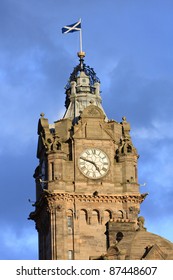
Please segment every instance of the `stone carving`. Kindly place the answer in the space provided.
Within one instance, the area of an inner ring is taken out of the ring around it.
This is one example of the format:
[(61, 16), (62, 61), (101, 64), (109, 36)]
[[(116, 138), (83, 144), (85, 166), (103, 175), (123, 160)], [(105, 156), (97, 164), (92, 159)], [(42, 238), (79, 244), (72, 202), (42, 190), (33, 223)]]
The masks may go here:
[(95, 108), (90, 108), (92, 109), (88, 110), (88, 115), (92, 116), (92, 117), (100, 115), (99, 114), (99, 113), (97, 109)]
[(58, 204), (56, 208), (58, 212), (62, 211), (63, 208), (62, 205)]
[(45, 149), (47, 152), (61, 150), (61, 142), (59, 141), (59, 137), (53, 137), (53, 135), (51, 135), (51, 134), (46, 137), (44, 133), (42, 132), (40, 132), (40, 136), (44, 147), (45, 147)]
[(140, 230), (146, 231), (146, 228), (144, 226), (145, 221), (144, 217), (140, 216), (141, 217), (138, 217), (137, 221), (138, 227), (137, 231), (142, 231)]
[(121, 251), (117, 244), (117, 242), (115, 242), (114, 245), (110, 246), (107, 252), (108, 253), (104, 255), (103, 258), (105, 260), (125, 260), (126, 255), (126, 251), (125, 249), (121, 249)]
[(116, 151), (116, 155), (115, 157), (118, 163), (119, 159), (119, 156), (122, 155), (132, 154), (132, 153), (138, 157), (137, 152), (132, 143), (131, 138), (129, 132), (130, 134), (130, 126), (128, 122), (126, 121), (126, 117), (123, 117), (123, 122), (121, 123), (122, 127), (122, 138), (121, 136), (120, 141), (118, 149)]

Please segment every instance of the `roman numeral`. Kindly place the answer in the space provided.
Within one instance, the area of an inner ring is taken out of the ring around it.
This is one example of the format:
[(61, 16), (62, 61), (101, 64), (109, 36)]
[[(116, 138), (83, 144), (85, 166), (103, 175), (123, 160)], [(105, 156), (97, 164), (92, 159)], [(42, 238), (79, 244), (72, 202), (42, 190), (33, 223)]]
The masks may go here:
[(107, 171), (107, 168), (104, 167), (103, 166), (102, 171), (106, 172), (104, 171)]
[(105, 156), (101, 158), (103, 159), (102, 160), (106, 158), (106, 156)]
[(81, 169), (83, 171), (87, 168), (84, 166), (82, 166)]

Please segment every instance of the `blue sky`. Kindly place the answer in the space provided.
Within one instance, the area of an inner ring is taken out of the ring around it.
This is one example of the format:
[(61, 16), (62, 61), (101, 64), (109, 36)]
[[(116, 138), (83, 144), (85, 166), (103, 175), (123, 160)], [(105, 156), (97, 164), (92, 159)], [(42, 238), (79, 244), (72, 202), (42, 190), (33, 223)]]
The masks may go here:
[(0, 123), (1, 127), (0, 146), (0, 154), (1, 178), (0, 182), (1, 192), (0, 215), (0, 259), (37, 259), (37, 233), (33, 222), (27, 220), (29, 214), (33, 209), (32, 204), (27, 200), (35, 201), (35, 186), (33, 174), (38, 162), (36, 157), (37, 141), (37, 125), (40, 113), (44, 112), (50, 123), (62, 117), (65, 110), (64, 103), (65, 99), (64, 88), (71, 72), (78, 63), (76, 54), (79, 49), (79, 33), (61, 35), (61, 29), (64, 25), (73, 23), (82, 17), (83, 43), (83, 48), (86, 53), (85, 63), (94, 69), (101, 81), (103, 105), (108, 118), (120, 122), (122, 117), (126, 116), (131, 125), (131, 136), (140, 156), (138, 166), (139, 184), (148, 183), (145, 187), (141, 187), (141, 193), (149, 193), (141, 208), (141, 215), (145, 216), (147, 229), (168, 239), (173, 241), (173, 208), (172, 204), (173, 198), (173, 116), (172, 112), (173, 100), (173, 2), (166, 0), (86, 0), (67, 1), (49, 0), (0, 0)]

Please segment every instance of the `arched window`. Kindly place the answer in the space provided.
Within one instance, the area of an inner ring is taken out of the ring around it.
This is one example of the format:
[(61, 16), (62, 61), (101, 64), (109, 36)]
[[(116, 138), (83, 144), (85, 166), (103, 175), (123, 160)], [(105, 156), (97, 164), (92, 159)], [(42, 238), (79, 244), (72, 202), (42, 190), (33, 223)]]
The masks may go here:
[(88, 216), (87, 210), (83, 209), (81, 209), (80, 212), (80, 222), (84, 224), (84, 226), (87, 222)]
[(91, 223), (92, 225), (100, 223), (99, 222), (100, 218), (99, 211), (94, 209), (92, 212)]
[(119, 242), (123, 239), (123, 235), (124, 236), (122, 232), (118, 232), (116, 235), (116, 241)]
[(122, 219), (123, 219), (124, 215), (123, 216), (123, 211), (119, 210), (117, 213), (117, 218)]
[(104, 213), (104, 223), (107, 223), (112, 217), (112, 212), (109, 210), (105, 210)]
[(61, 143), (59, 142), (56, 143), (57, 149), (57, 150), (61, 150)]
[(131, 153), (132, 152), (132, 148), (131, 145), (128, 145), (127, 148), (127, 153)]

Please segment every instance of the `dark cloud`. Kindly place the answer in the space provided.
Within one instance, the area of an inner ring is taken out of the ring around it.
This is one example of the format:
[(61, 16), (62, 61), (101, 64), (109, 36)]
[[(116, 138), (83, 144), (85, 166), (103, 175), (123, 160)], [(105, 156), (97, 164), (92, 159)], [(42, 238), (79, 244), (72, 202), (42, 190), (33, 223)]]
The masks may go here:
[[(169, 239), (172, 239), (172, 231), (163, 231), (162, 220), (167, 224), (166, 219), (171, 221), (173, 217), (171, 208), (172, 209), (173, 190), (172, 186), (173, 176), (172, 171), (173, 135), (173, 118), (172, 114), (173, 94), (173, 85), (172, 80), (169, 75), (165, 77), (165, 72), (163, 69), (163, 75), (155, 69), (155, 65), (152, 65), (154, 75), (148, 76), (138, 69), (135, 58), (124, 57), (123, 59), (120, 59), (115, 68), (110, 74), (109, 88), (104, 96), (104, 101), (106, 112), (108, 112), (110, 118), (114, 118), (120, 121), (122, 116), (126, 115), (127, 119), (131, 124), (132, 131), (131, 132), (134, 144), (137, 148), (140, 155), (139, 161), (139, 184), (147, 183), (145, 187), (140, 188), (143, 193), (148, 192), (149, 194), (141, 207), (141, 213), (146, 219), (146, 224), (149, 230), (165, 236)], [(110, 108), (110, 100), (112, 105)]]
[(119, 62), (116, 68), (111, 74), (110, 85), (108, 92), (104, 97), (106, 106), (109, 106), (110, 99), (113, 105), (109, 110), (109, 113), (111, 117), (115, 114), (120, 117), (122, 114), (127, 115), (128, 112), (128, 117), (135, 126), (151, 125), (152, 121), (157, 119), (171, 122), (173, 118), (172, 114), (168, 113), (172, 111), (173, 97), (173, 84), (172, 79), (150, 79), (140, 75), (140, 72), (137, 72), (137, 68), (134, 66), (135, 61), (130, 61), (127, 59)]

